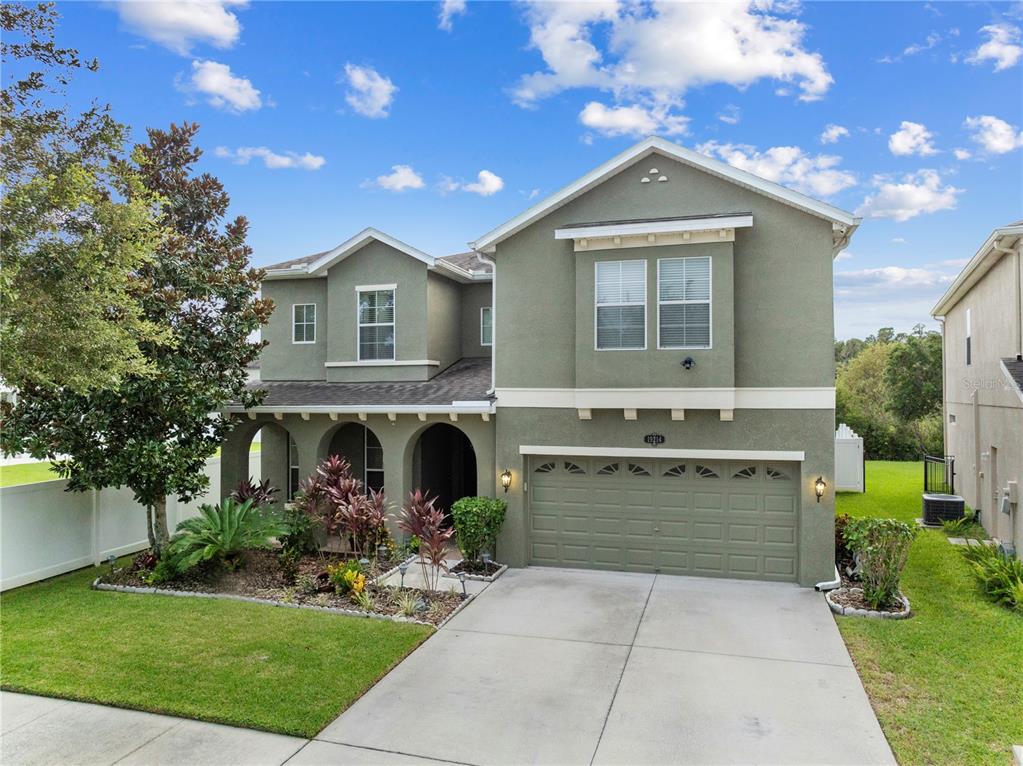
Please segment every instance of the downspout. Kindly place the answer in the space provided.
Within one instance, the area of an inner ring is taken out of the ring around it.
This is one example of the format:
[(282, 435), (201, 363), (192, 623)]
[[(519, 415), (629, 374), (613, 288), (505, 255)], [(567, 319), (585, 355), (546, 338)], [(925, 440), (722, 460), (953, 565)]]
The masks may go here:
[(834, 569), (835, 578), (833, 580), (820, 582), (815, 585), (815, 590), (820, 592), (833, 590), (838, 588), (841, 584), (841, 580), (837, 564)]
[(496, 366), (497, 334), (496, 330), (497, 326), (496, 293), (497, 269), (496, 262), (479, 250), (473, 249), (473, 251), (481, 261), (490, 265), (492, 269), (492, 297), (491, 301), (492, 321), (491, 358), (491, 384), (490, 388), (486, 393), (492, 396), (496, 390)]

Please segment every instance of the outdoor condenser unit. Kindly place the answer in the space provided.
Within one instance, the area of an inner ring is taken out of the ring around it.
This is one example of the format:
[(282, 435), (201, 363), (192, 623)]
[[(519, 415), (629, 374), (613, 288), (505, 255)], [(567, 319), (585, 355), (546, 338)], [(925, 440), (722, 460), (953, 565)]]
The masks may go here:
[(965, 513), (965, 502), (963, 498), (955, 495), (931, 493), (924, 493), (923, 498), (923, 522), (927, 525), (939, 526), (944, 521), (962, 518)]

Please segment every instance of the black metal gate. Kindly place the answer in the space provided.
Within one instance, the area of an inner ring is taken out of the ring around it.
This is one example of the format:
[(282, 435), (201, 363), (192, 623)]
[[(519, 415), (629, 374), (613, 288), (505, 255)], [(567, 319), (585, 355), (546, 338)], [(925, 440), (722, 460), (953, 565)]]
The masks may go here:
[(941, 457), (931, 456), (924, 456), (924, 493), (932, 494), (955, 494), (955, 482), (954, 457), (950, 456)]

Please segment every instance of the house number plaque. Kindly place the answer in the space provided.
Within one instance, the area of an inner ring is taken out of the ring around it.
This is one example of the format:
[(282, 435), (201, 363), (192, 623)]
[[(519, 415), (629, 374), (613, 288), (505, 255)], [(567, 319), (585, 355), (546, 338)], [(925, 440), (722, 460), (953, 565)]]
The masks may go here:
[(654, 445), (660, 445), (664, 443), (665, 439), (664, 435), (656, 433), (650, 433), (645, 436), (644, 440), (647, 444)]

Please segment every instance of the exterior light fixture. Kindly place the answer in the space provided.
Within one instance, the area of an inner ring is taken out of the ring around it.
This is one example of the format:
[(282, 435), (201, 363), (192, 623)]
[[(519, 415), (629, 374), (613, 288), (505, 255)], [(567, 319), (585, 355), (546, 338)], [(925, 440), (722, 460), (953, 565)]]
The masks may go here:
[(686, 370), (691, 370), (696, 364), (695, 360), (690, 356), (688, 356), (680, 362), (681, 366)]
[(464, 571), (458, 572), (458, 578), (461, 584), (462, 590), (461, 598), (464, 600), (467, 598), (466, 584), (466, 575)]
[(377, 551), (378, 561), (381, 561), (387, 558), (389, 550), (387, 546), (383, 544), (378, 546)]
[(818, 476), (814, 483), (814, 488), (817, 500), (819, 504), (827, 485), (825, 481), (822, 476)]
[(507, 493), (512, 481), (512, 474), (509, 469), (505, 469), (500, 476), (501, 484), (505, 493)]
[(490, 552), (483, 552), (481, 555), (481, 560), (484, 566), (485, 574), (488, 572), (492, 561), (492, 556)]
[(403, 590), (404, 586), (404, 578), (406, 573), (408, 569), (408, 561), (404, 561), (399, 564), (398, 568), (400, 575), (400, 586)]
[(109, 565), (110, 569), (110, 573), (113, 574), (114, 568), (117, 562), (117, 555), (111, 554), (105, 559), (105, 563)]
[(364, 569), (369, 566), (370, 562), (369, 559), (364, 556), (359, 559), (359, 563), (362, 568)]

